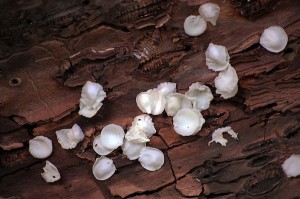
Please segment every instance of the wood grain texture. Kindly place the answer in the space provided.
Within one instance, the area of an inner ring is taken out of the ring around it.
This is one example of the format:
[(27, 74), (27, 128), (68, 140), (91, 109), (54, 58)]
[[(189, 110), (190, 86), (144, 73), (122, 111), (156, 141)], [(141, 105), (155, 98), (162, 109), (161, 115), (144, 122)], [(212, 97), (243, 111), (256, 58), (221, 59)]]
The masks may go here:
[[(24, 198), (28, 199), (53, 198), (165, 198), (169, 199), (184, 198), (236, 198), (245, 199), (282, 198), (293, 199), (300, 196), (300, 178), (287, 179), (281, 168), (282, 162), (292, 154), (300, 154), (300, 23), (300, 2), (291, 0), (282, 1), (274, 0), (232, 1), (214, 0), (222, 9), (216, 26), (209, 25), (204, 34), (197, 37), (189, 37), (184, 33), (183, 23), (186, 16), (198, 14), (198, 7), (208, 0), (114, 0), (77, 0), (55, 1), (31, 0), (18, 2), (18, 6), (9, 1), (0, 2), (1, 11), (0, 35), (0, 198)], [(97, 156), (91, 145), (95, 136), (99, 135), (105, 125), (115, 123), (128, 130), (134, 117), (141, 113), (135, 102), (136, 95), (166, 81), (176, 82), (180, 93), (185, 93), (191, 83), (202, 82), (211, 88), (215, 96), (210, 108), (202, 113), (207, 122), (195, 136), (182, 137), (175, 133), (172, 126), (172, 119), (164, 114), (152, 117), (158, 133), (151, 138), (150, 146), (161, 149), (165, 156), (165, 163), (161, 169), (155, 172), (150, 172), (142, 168), (138, 161), (129, 161), (119, 148), (109, 155), (117, 167), (116, 173), (107, 181), (97, 181), (92, 175), (92, 166)], [(239, 77), (239, 91), (235, 97), (225, 100), (215, 94), (214, 79), (218, 74), (207, 69), (204, 54), (210, 42), (228, 47), (231, 62)], [(54, 151), (48, 159), (58, 167), (62, 177), (58, 182), (47, 184), (40, 175), (46, 161), (34, 159), (28, 152), (28, 140), (38, 135), (43, 135), (52, 139)], [(89, 119), (77, 115), (81, 88), (88, 79), (102, 84), (107, 95), (103, 106), (93, 118)], [(269, 52), (259, 45), (259, 38), (264, 29), (273, 25), (282, 25), (290, 38), (284, 51), (276, 54)], [(86, 138), (73, 150), (63, 150), (57, 141), (55, 131), (64, 128), (70, 128), (75, 123), (82, 127)], [(225, 136), (229, 141), (226, 147), (214, 143), (208, 146), (213, 130), (228, 125), (239, 134), (239, 141)]]

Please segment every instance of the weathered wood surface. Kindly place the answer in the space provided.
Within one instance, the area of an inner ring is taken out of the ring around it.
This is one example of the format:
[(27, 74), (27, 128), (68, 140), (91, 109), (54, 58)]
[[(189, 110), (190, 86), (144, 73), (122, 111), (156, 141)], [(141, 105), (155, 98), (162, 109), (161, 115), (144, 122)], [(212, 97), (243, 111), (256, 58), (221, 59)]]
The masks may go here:
[[(296, 198), (300, 196), (300, 178), (289, 179), (285, 176), (280, 166), (289, 155), (300, 153), (300, 49), (300, 2), (292, 0), (278, 1), (215, 1), (221, 8), (221, 13), (216, 27), (210, 25), (203, 35), (191, 38), (184, 34), (183, 21), (188, 15), (197, 14), (197, 8), (207, 0), (167, 1), (153, 0), (129, 1), (52, 1), (33, 0), (29, 1), (19, 1), (17, 6), (9, 1), (1, 1), (0, 44), (0, 162), (0, 198), (197, 198)], [(203, 128), (197, 135), (190, 137), (182, 137), (176, 134), (172, 128), (172, 119), (163, 115), (153, 117), (158, 134), (151, 138), (150, 146), (162, 149), (165, 155), (165, 165), (155, 173), (144, 170), (137, 161), (129, 161), (119, 150), (110, 155), (117, 167), (117, 171), (112, 178), (105, 181), (97, 181), (93, 176), (91, 170), (96, 155), (91, 148), (91, 142), (105, 124), (114, 123), (128, 128), (135, 116), (141, 113), (136, 106), (135, 98), (138, 93), (155, 87), (162, 81), (172, 81), (177, 83), (179, 92), (185, 92), (190, 84), (197, 81), (205, 83), (215, 92), (213, 81), (217, 74), (206, 68), (204, 52), (210, 42), (226, 46), (229, 50), (232, 65), (236, 70), (240, 79), (238, 95), (231, 99), (225, 100), (216, 95), (210, 108), (203, 112), (206, 122)], [(48, 159), (56, 165), (61, 172), (62, 180), (49, 185), (42, 179), (40, 174), (46, 161), (34, 159), (28, 152), (28, 140), (37, 135), (45, 135), (53, 141), (54, 152)], [(101, 110), (91, 119), (81, 117), (77, 114), (81, 87), (88, 79), (102, 83), (108, 95)], [(279, 54), (270, 53), (259, 45), (259, 37), (263, 30), (272, 25), (283, 26), (289, 36), (289, 43), (285, 50)], [(86, 133), (86, 139), (73, 150), (63, 150), (57, 142), (55, 131), (62, 128), (70, 128), (76, 121)], [(213, 130), (229, 124), (239, 135), (239, 141), (230, 140), (225, 148), (217, 144), (208, 145)], [(146, 47), (149, 51), (147, 56), (144, 51)]]

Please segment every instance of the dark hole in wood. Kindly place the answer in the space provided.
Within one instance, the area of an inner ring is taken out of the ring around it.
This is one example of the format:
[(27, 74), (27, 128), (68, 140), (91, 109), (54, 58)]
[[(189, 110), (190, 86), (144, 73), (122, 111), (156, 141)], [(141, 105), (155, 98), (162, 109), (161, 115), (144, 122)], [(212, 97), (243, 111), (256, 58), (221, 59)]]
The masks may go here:
[(16, 86), (20, 85), (22, 81), (21, 80), (20, 78), (14, 78), (10, 80), (9, 83), (10, 86)]

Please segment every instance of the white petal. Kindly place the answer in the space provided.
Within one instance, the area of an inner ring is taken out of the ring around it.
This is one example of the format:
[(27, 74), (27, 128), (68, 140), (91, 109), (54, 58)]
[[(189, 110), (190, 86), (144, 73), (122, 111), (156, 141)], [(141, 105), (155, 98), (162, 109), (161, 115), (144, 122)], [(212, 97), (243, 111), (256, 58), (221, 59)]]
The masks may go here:
[(199, 110), (195, 109), (189, 109), (186, 108), (179, 110), (173, 118), (173, 123), (175, 132), (183, 136), (190, 136), (196, 134), (202, 127), (205, 121)]
[(201, 110), (199, 111), (208, 109), (213, 98), (212, 92), (211, 91), (209, 87), (198, 82), (195, 83), (194, 83), (189, 87), (189, 91), (185, 93), (185, 95), (191, 98), (195, 98), (193, 107), (198, 109)]
[(144, 114), (140, 115), (135, 117), (133, 122), (132, 123), (132, 127), (136, 128), (137, 131), (142, 131), (146, 134), (147, 138), (149, 138), (154, 134), (156, 133), (156, 129), (155, 129), (153, 121), (152, 123), (152, 118), (148, 115)]
[(226, 47), (220, 45), (216, 45), (212, 43), (210, 43), (205, 53), (206, 59), (206, 64), (208, 67), (210, 69), (214, 71), (220, 71), (224, 70), (228, 67), (230, 58), (227, 50)]
[(166, 101), (165, 110), (168, 116), (174, 116), (180, 109), (185, 108), (192, 108), (193, 104), (193, 100), (188, 97), (182, 94), (178, 93), (171, 93), (166, 96)]
[[(234, 91), (237, 89), (238, 77), (236, 72), (234, 68), (229, 65), (227, 69), (223, 71), (221, 71), (217, 77), (215, 79), (215, 86), (217, 90), (216, 92), (220, 94), (224, 93), (223, 92), (228, 94), (229, 93), (233, 93), (238, 91)], [(226, 94), (225, 95), (226, 97)]]
[(176, 91), (176, 83), (166, 82), (162, 83), (160, 83), (157, 87), (158, 90), (164, 95), (170, 94), (171, 93), (175, 93)]
[(283, 170), (287, 176), (288, 178), (293, 177), (299, 176), (300, 174), (300, 155), (292, 155), (287, 159), (286, 159), (282, 165)]
[(105, 148), (103, 144), (101, 139), (101, 135), (99, 135), (96, 137), (95, 138), (93, 142), (93, 148), (96, 153), (100, 155), (107, 155), (111, 153), (114, 149), (109, 149)]
[(59, 130), (55, 132), (57, 136), (58, 141), (63, 149), (71, 149), (76, 147), (78, 143), (84, 139), (84, 135), (80, 127), (76, 124), (75, 123), (71, 129), (65, 129)]
[(233, 97), (237, 94), (238, 90), (238, 86), (237, 84), (233, 91), (229, 92), (223, 91), (217, 89), (216, 92), (217, 94), (221, 94), (221, 97), (225, 99), (227, 99)]
[(271, 52), (277, 53), (281, 51), (286, 47), (288, 40), (288, 36), (284, 29), (282, 27), (278, 26), (272, 26), (268, 28), (264, 30), (264, 31), (260, 38), (260, 44), (266, 49)]
[(152, 93), (147, 92), (143, 92), (139, 94), (138, 94), (136, 98), (136, 102), (139, 109), (143, 112), (149, 114), (153, 112), (151, 111), (153, 111), (155, 107), (155, 103), (154, 98), (151, 94)]
[(127, 132), (125, 136), (125, 139), (132, 142), (139, 143), (149, 142), (150, 140), (149, 138), (148, 140), (146, 133), (142, 131), (138, 131), (135, 127), (131, 127)]
[(155, 107), (151, 113), (151, 114), (155, 115), (159, 115), (160, 114), (164, 111), (166, 100), (165, 101), (165, 96), (157, 89), (153, 89), (150, 91), (152, 95), (154, 98), (155, 103)]
[(207, 27), (207, 23), (206, 22), (200, 15), (198, 16), (190, 15), (192, 16), (189, 16), (185, 19), (184, 26), (185, 33), (190, 36), (197, 36), (201, 35), (205, 31)]
[(142, 112), (149, 114), (158, 115), (162, 113), (164, 109), (165, 105), (165, 99), (164, 94), (159, 91), (159, 90), (155, 88), (156, 89), (151, 89), (146, 92), (143, 92), (137, 95), (136, 100), (137, 105)]
[(155, 171), (159, 169), (163, 166), (164, 162), (164, 154), (159, 150), (155, 148), (149, 147), (145, 147), (141, 150), (140, 155), (140, 156), (138, 160), (141, 163), (142, 167), (150, 171)]
[(32, 156), (39, 159), (47, 158), (52, 152), (53, 151), (52, 142), (50, 139), (44, 136), (36, 136), (36, 137), (30, 140), (29, 141), (29, 151)]
[(233, 131), (230, 126), (226, 126), (228, 127), (219, 128), (214, 131), (212, 135), (212, 140), (207, 144), (210, 145), (210, 143), (214, 142), (219, 143), (223, 146), (227, 146), (226, 145), (228, 141), (228, 140), (223, 137), (223, 133), (226, 132), (228, 132), (231, 136), (232, 138), (237, 139), (238, 139), (237, 135), (239, 135)]
[(108, 149), (113, 149), (113, 150), (117, 148), (123, 144), (124, 137), (125, 133), (122, 127), (118, 125), (113, 124), (109, 124), (102, 129), (100, 136), (101, 141), (104, 147)]
[(93, 166), (93, 173), (94, 177), (98, 180), (105, 180), (109, 178), (114, 174), (116, 169), (115, 165), (114, 165), (112, 160), (104, 156), (101, 157), (96, 159), (96, 160)]
[(211, 24), (215, 26), (216, 24), (216, 22), (220, 13), (220, 8), (217, 4), (211, 3), (204, 3), (206, 4), (201, 5), (198, 10), (200, 15), (205, 19), (203, 20), (210, 22)]
[(54, 182), (60, 179), (61, 177), (59, 172), (55, 165), (54, 165), (49, 161), (47, 159), (45, 167), (43, 167), (44, 173), (41, 173), (42, 177), (44, 178), (46, 182)]
[(83, 86), (81, 94), (80, 103), (79, 108), (80, 106), (79, 114), (89, 118), (93, 117), (100, 108), (101, 108), (102, 104), (101, 102), (103, 101), (106, 96), (106, 94), (103, 90), (103, 88), (100, 84), (87, 81), (85, 85)]
[(132, 141), (125, 140), (122, 146), (123, 154), (127, 156), (129, 158), (127, 159), (133, 160), (138, 159), (140, 155), (140, 150), (141, 152), (142, 148), (146, 147), (146, 144), (141, 142), (141, 143), (132, 142)]
[(103, 104), (101, 103), (99, 104), (99, 108), (96, 108), (84, 106), (83, 102), (82, 104), (81, 102), (80, 107), (79, 115), (81, 115), (85, 117), (90, 118), (94, 116), (98, 111)]

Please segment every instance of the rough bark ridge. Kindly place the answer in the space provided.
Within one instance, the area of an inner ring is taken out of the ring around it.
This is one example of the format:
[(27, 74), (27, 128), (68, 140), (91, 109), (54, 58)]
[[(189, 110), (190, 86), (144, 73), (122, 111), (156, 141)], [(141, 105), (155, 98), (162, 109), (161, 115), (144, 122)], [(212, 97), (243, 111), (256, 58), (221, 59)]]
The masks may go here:
[[(17, 1), (18, 5), (9, 1), (1, 1), (0, 44), (0, 159), (1, 163), (0, 176), (0, 197), (9, 198), (184, 198), (296, 198), (300, 195), (300, 178), (289, 179), (285, 176), (280, 166), (289, 155), (300, 153), (300, 78), (300, 14), (300, 2), (291, 0), (246, 1), (213, 1), (221, 6), (221, 14), (215, 27), (210, 25), (203, 35), (191, 38), (184, 34), (182, 23), (188, 15), (196, 15), (198, 7), (206, 0), (166, 1), (160, 0), (78, 1), (74, 0), (58, 1), (30, 0), (32, 1)], [(131, 124), (133, 117), (141, 113), (136, 106), (135, 98), (138, 93), (155, 87), (161, 82), (168, 81), (177, 82), (179, 92), (185, 92), (190, 84), (198, 81), (207, 84), (215, 92), (213, 81), (217, 74), (207, 69), (204, 53), (210, 42), (226, 46), (229, 50), (232, 65), (236, 70), (240, 79), (238, 95), (226, 101), (216, 95), (209, 110), (203, 112), (206, 122), (203, 128), (197, 135), (190, 137), (182, 137), (176, 134), (172, 127), (172, 120), (164, 115), (153, 117), (158, 133), (151, 140), (150, 145), (162, 149), (165, 155), (165, 165), (157, 172), (149, 172), (143, 169), (137, 161), (128, 161), (119, 150), (110, 155), (117, 167), (117, 171), (112, 178), (105, 181), (98, 181), (93, 177), (91, 169), (96, 156), (91, 147), (91, 142), (106, 124), (114, 123), (127, 128)], [(45, 161), (35, 159), (28, 153), (28, 140), (37, 135), (45, 135), (53, 141), (54, 152), (48, 159), (57, 166), (63, 178), (56, 183), (48, 184), (40, 176)], [(81, 87), (88, 80), (97, 81), (103, 85), (108, 95), (101, 110), (91, 119), (81, 117), (77, 114)], [(288, 45), (284, 51), (278, 54), (270, 53), (259, 45), (259, 37), (263, 30), (272, 25), (281, 25), (289, 36)], [(82, 127), (86, 135), (86, 139), (73, 150), (63, 150), (58, 143), (55, 134), (56, 130), (70, 127), (76, 122)], [(225, 148), (217, 144), (208, 145), (213, 129), (229, 125), (239, 134), (239, 141), (230, 140)]]

